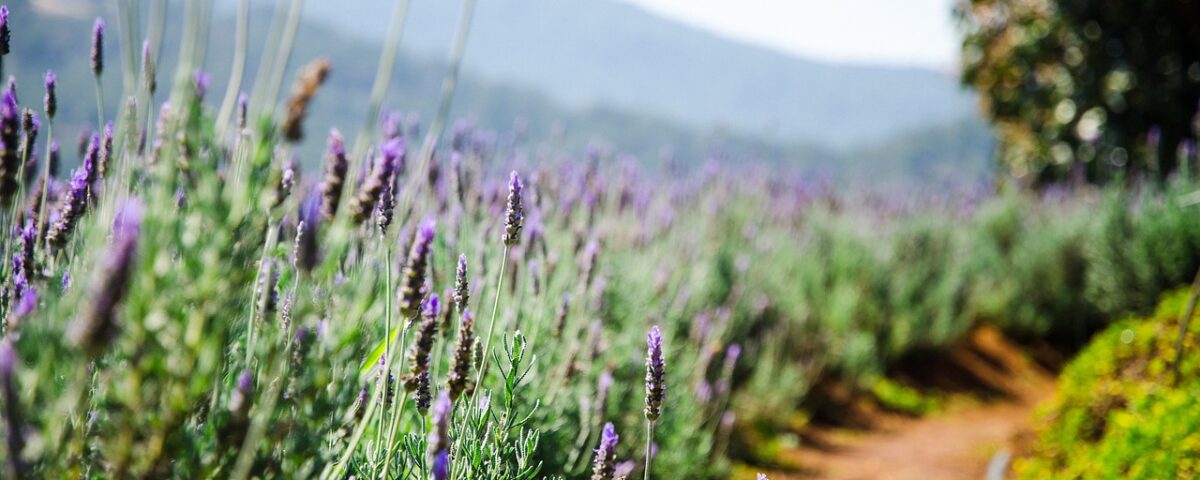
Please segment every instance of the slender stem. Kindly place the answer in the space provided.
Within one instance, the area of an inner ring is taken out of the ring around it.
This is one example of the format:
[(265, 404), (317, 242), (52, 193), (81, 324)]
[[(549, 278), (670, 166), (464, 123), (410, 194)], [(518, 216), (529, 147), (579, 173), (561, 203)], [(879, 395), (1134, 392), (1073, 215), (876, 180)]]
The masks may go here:
[(410, 0), (399, 0), (395, 5), (389, 28), (379, 60), (372, 88), (364, 126), (360, 131), (354, 145), (352, 161), (356, 163), (349, 171), (356, 171), (359, 167), (367, 145), (377, 123), (380, 109), (391, 79), (409, 8)]
[(97, 106), (97, 122), (96, 126), (97, 130), (102, 130), (104, 127), (104, 115), (103, 96), (101, 79), (101, 75), (95, 75), (94, 78), (95, 91)]
[(36, 226), (38, 235), (42, 234), (46, 220), (49, 217), (46, 211), (48, 203), (47, 201), (48, 185), (50, 174), (51, 147), (53, 143), (53, 129), (54, 123), (52, 117), (48, 119), (47, 128), (46, 145), (44, 155), (44, 162), (40, 196), (39, 215)]
[(215, 122), (217, 130), (217, 139), (223, 141), (227, 126), (227, 122), (233, 111), (243, 78), (246, 60), (249, 7), (249, 0), (241, 0), (239, 6), (235, 37), (235, 46), (233, 64), (223, 101)]
[[(390, 374), (393, 355), (392, 348), (392, 311), (393, 281), (392, 248), (390, 242), (384, 241), (385, 247), (385, 259), (384, 266), (386, 279), (385, 284), (385, 333), (384, 364), (381, 379), (382, 388), (388, 388), (387, 383)], [(374, 436), (376, 445), (380, 443), (381, 436), (385, 434), (385, 413), (381, 412)], [(387, 394), (385, 391), (385, 400)]]
[[(392, 445), (394, 445), (396, 433), (397, 433), (400, 419), (403, 415), (407, 404), (407, 395), (406, 395), (395, 400), (393, 404), (393, 410), (388, 430), (386, 450), (385, 449), (383, 477), (380, 477), (386, 479), (390, 466), (390, 460), (392, 453)], [(407, 325), (402, 331), (402, 352), (407, 351), (408, 347), (408, 332), (409, 328)], [(400, 363), (398, 366), (399, 371), (403, 371), (405, 358), (404, 353), (401, 353)], [(412, 322), (406, 319), (406, 323), (411, 324)], [(398, 400), (399, 404), (395, 404)]]
[(382, 390), (377, 389), (371, 397), (366, 405), (363, 417), (358, 423), (351, 437), (350, 441), (347, 445), (337, 463), (328, 465), (321, 476), (322, 479), (340, 479), (345, 472), (345, 468), (362, 437), (373, 415), (377, 404), (381, 398)]
[(647, 433), (645, 447), (645, 458), (644, 479), (649, 480), (651, 476), (652, 453), (651, 448), (652, 446), (655, 421), (651, 420), (647, 420)]
[(483, 352), (484, 360), (479, 367), (474, 385), (475, 387), (472, 393), (471, 401), (474, 402), (475, 396), (483, 387), (482, 383), (485, 379), (487, 368), (490, 363), (487, 359), (491, 352), (490, 347), (493, 336), (499, 301), (503, 288), (503, 283), (507, 266), (507, 260), (509, 253), (509, 246), (506, 245), (503, 250), (501, 263), (497, 285), (489, 327), (485, 339), (485, 343)]
[(468, 34), (470, 30), (475, 6), (475, 0), (464, 0), (449, 60), (449, 66), (442, 84), (438, 114), (426, 135), (413, 171), (408, 177), (401, 199), (397, 203), (397, 208), (402, 212), (410, 211), (415, 200), (415, 193), (422, 190), (416, 186), (426, 177), (434, 149), (446, 124), (458, 77), (466, 46)]
[(265, 99), (269, 111), (273, 112), (275, 104), (278, 98), (279, 90), (293, 51), (294, 41), (303, 8), (303, 0), (292, 0), (282, 37), (278, 46), (277, 57), (273, 65), (272, 75), (268, 84)]

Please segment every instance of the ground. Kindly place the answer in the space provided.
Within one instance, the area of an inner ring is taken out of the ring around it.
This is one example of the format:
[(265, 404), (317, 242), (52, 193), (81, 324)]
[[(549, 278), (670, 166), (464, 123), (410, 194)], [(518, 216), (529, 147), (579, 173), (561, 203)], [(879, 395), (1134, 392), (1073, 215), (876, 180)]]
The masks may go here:
[[(919, 480), (982, 479), (1004, 479), (1009, 458), (1025, 441), (1036, 405), (1053, 394), (1054, 378), (1051, 372), (993, 329), (980, 329), (936, 365), (914, 365), (897, 376), (932, 389), (934, 385), (957, 391), (944, 396), (943, 406), (935, 412), (919, 417), (885, 412), (879, 409), (867, 410), (855, 427), (814, 425), (799, 433), (795, 447), (784, 451), (775, 459), (780, 468), (764, 470), (772, 480), (821, 478), (835, 480), (870, 479)], [(970, 389), (952, 388), (963, 384), (969, 379)]]

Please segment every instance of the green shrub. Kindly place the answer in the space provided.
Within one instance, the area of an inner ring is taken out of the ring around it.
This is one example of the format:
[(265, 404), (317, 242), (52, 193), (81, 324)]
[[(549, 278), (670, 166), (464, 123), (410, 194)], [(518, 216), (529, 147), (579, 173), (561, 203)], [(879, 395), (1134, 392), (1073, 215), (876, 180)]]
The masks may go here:
[(1169, 367), (1178, 333), (1178, 324), (1187, 296), (1183, 291), (1167, 296), (1152, 317), (1119, 321), (1099, 335), (1061, 374), (1058, 394), (1041, 413), (1042, 422), (1030, 455), (1017, 461), (1015, 467), (1020, 478), (1038, 479), (1131, 478), (1194, 478), (1200, 473), (1200, 324), (1193, 321), (1187, 344), (1188, 353), (1182, 365), (1182, 382), (1174, 386)]

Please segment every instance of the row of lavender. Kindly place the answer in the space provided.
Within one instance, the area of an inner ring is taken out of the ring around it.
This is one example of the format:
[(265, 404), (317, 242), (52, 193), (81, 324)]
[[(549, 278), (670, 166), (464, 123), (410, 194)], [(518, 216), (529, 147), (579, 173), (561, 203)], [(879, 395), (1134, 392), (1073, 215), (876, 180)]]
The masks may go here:
[[(0, 104), (0, 164), (5, 230), (3, 278), (4, 341), (0, 346), (7, 472), (14, 477), (214, 477), (531, 478), (552, 475), (616, 478), (660, 470), (690, 476), (717, 474), (724, 466), (717, 436), (729, 436), (728, 387), (705, 401), (667, 395), (668, 385), (710, 374), (701, 368), (666, 368), (667, 356), (687, 365), (702, 350), (679, 334), (677, 316), (659, 313), (666, 305), (619, 313), (606, 304), (611, 291), (602, 249), (671, 248), (672, 212), (686, 205), (698, 186), (653, 190), (627, 170), (614, 182), (601, 171), (599, 155), (590, 155), (585, 167), (544, 168), (497, 183), (491, 165), (499, 155), (465, 129), (456, 130), (443, 153), (417, 149), (416, 129), (398, 129), (390, 117), (381, 136), (360, 154), (348, 153), (339, 132), (331, 132), (322, 177), (301, 175), (292, 147), (303, 137), (303, 118), (331, 64), (317, 61), (303, 71), (277, 125), (242, 96), (231, 128), (214, 123), (204, 101), (210, 80), (201, 72), (178, 77), (167, 101), (154, 110), (158, 81), (151, 42), (144, 43), (139, 84), (110, 123), (103, 112), (104, 23), (96, 20), (91, 52), (100, 127), (84, 144), (79, 165), (67, 179), (58, 177), (59, 150), (52, 134), (59, 99), (54, 72), (46, 72), (43, 105), (22, 107), (11, 81)], [(663, 298), (689, 275), (677, 259), (680, 269), (659, 279)], [(11, 28), (6, 9), (0, 12), (0, 56), (7, 53)], [(476, 310), (490, 311), (485, 330), (477, 330)], [(38, 154), (41, 116), (45, 119), (44, 156)], [(253, 115), (265, 119), (257, 130), (247, 125)], [(728, 386), (731, 367), (719, 375)]]
[[(728, 474), (732, 458), (757, 459), (756, 427), (778, 427), (821, 379), (840, 378), (865, 384), (914, 348), (945, 346), (982, 321), (1034, 336), (1082, 336), (1117, 314), (1151, 305), (1159, 290), (1185, 280), (1200, 263), (1200, 223), (1189, 216), (1185, 183), (1165, 194), (1151, 190), (1132, 203), (1119, 191), (1107, 202), (1094, 192), (989, 198), (978, 189), (920, 198), (845, 193), (828, 184), (778, 178), (766, 171), (710, 169), (672, 177), (613, 164), (606, 151), (537, 153), (538, 163), (505, 176), (514, 160), (537, 150), (462, 124), (441, 144), (421, 139), (418, 125), (387, 115), (376, 137), (350, 145), (334, 130), (319, 173), (302, 174), (296, 154), (307, 110), (332, 67), (322, 59), (303, 70), (276, 123), (274, 100), (244, 96), (229, 119), (207, 108), (208, 76), (181, 66), (160, 109), (152, 43), (146, 42), (136, 83), (111, 125), (97, 104), (99, 133), (88, 138), (71, 178), (59, 178), (53, 132), (57, 79), (47, 73), (41, 112), (47, 134), (41, 137), (36, 102), (23, 110), (11, 83), (0, 107), (0, 197), (6, 200), (2, 299), (5, 339), (0, 362), (9, 473), (18, 477), (107, 477), (460, 478), (621, 477), (701, 478)], [(90, 52), (97, 86), (103, 75), (103, 26), (98, 21)], [(5, 53), (10, 27), (2, 18), (0, 53)]]

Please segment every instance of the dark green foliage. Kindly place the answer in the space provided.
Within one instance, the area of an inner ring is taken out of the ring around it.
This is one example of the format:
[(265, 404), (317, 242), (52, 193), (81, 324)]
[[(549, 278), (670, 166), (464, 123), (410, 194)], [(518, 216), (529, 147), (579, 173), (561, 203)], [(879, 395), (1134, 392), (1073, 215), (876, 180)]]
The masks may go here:
[(1177, 147), (1181, 140), (1197, 138), (1192, 123), (1200, 96), (1200, 23), (1200, 4), (1186, 0), (1141, 1), (1137, 2), (1073, 0), (974, 0), (962, 4), (958, 13), (966, 32), (963, 47), (963, 81), (981, 92), (983, 109), (995, 126), (1002, 146), (1002, 161), (1012, 174), (1032, 184), (1065, 180), (1075, 171), (1094, 182), (1145, 177), (1164, 179), (1180, 166)]

